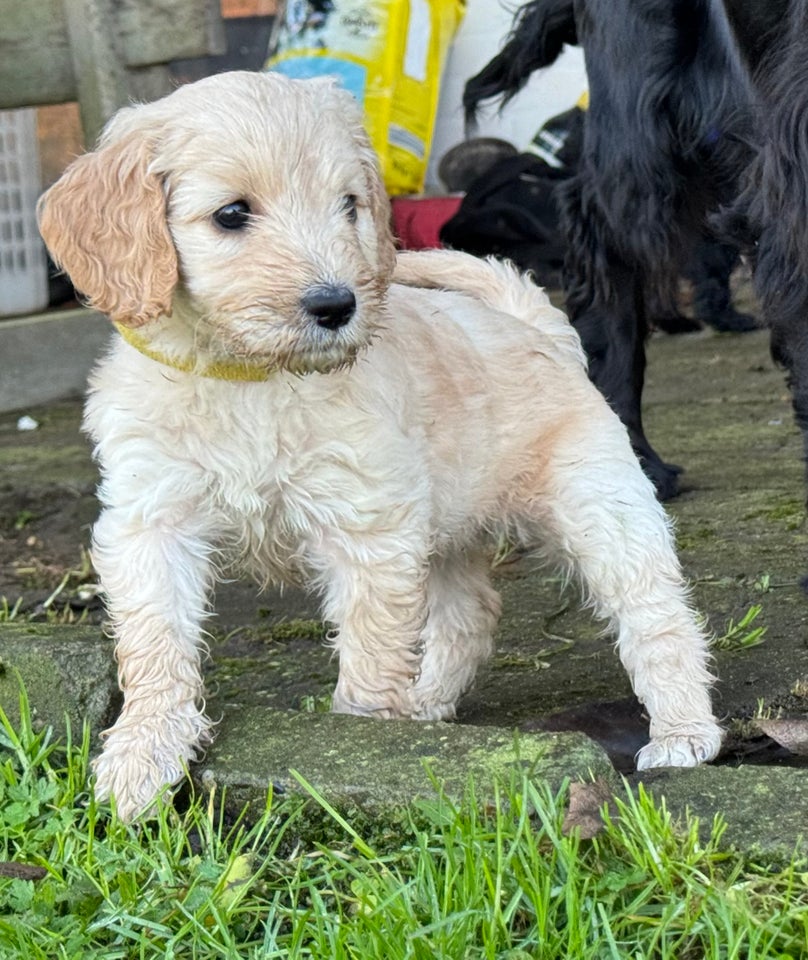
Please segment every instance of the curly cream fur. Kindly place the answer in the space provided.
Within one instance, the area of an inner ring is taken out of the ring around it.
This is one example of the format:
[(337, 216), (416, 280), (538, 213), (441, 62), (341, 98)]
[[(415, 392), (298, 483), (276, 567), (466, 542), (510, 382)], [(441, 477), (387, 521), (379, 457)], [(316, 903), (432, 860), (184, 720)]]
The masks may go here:
[[(113, 316), (139, 323), (165, 364), (144, 355), (119, 338), (92, 378), (85, 420), (101, 463), (103, 512), (94, 531), (94, 555), (114, 625), (124, 706), (95, 765), (99, 795), (114, 794), (121, 816), (133, 818), (179, 776), (209, 734), (200, 669), (201, 633), (211, 589), (224, 562), (238, 562), (262, 581), (298, 581), (319, 590), (340, 663), (334, 710), (381, 717), (448, 718), (489, 652), (500, 606), (484, 559), (487, 536), (504, 528), (578, 574), (593, 605), (617, 630), (619, 654), (651, 718), (651, 742), (639, 755), (638, 765), (694, 765), (715, 755), (721, 738), (710, 707), (706, 643), (688, 603), (667, 520), (618, 420), (588, 380), (578, 336), (541, 290), (507, 266), (448, 252), (400, 255), (396, 265), (386, 199), (356, 106), (329, 84), (236, 72), (198, 82), (154, 104), (126, 110), (114, 120), (97, 153), (79, 161), (42, 201), (42, 228), (60, 260), (97, 303), (162, 302), (162, 315), (110, 306)], [(86, 231), (87, 211), (98, 171), (146, 148), (149, 160), (125, 163), (130, 174), (98, 192), (105, 211), (131, 206), (131, 196), (159, 182), (162, 204), (144, 202), (142, 231), (130, 241), (162, 262), (134, 253), (135, 280), (121, 293), (122, 252), (97, 231)], [(354, 292), (357, 306), (348, 323), (326, 330), (301, 304), (307, 290), (336, 283)], [(212, 379), (171, 364), (192, 355), (200, 361), (241, 358), (267, 366), (264, 383)], [(211, 217), (218, 207), (237, 200), (248, 201), (252, 215), (245, 229), (224, 232)], [(152, 270), (167, 276), (179, 265), (170, 296), (151, 297)], [(343, 199), (356, 196), (356, 217), (346, 215)], [(171, 235), (171, 252), (155, 238)]]

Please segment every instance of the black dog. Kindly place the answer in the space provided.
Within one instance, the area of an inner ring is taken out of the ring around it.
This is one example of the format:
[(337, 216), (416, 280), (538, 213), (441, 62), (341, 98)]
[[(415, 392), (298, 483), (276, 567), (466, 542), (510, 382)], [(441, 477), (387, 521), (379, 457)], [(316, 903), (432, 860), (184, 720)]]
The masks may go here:
[(568, 245), (565, 284), (568, 308), (589, 355), (591, 376), (627, 424), (636, 450), (662, 498), (676, 494), (678, 469), (661, 461), (643, 433), (640, 404), (644, 377), (648, 303), (672, 302), (673, 284), (708, 223), (720, 223), (727, 236), (746, 247), (753, 258), (756, 288), (772, 333), (772, 355), (787, 368), (795, 412), (808, 449), (808, 96), (808, 0), (534, 0), (522, 8), (504, 50), (467, 84), (464, 102), (470, 120), (482, 100), (515, 95), (533, 71), (553, 63), (565, 43), (580, 43), (585, 50), (590, 96), (578, 173), (563, 187), (561, 205)]
[[(466, 192), (457, 211), (440, 229), (440, 239), (445, 245), (481, 256), (496, 255), (510, 260), (521, 269), (530, 272), (542, 287), (561, 287), (566, 246), (556, 197), (560, 186), (578, 170), (586, 111), (577, 106), (549, 119), (523, 154), (502, 140), (471, 138), (453, 148), (444, 157), (438, 172), (448, 189)], [(672, 334), (697, 331), (708, 325), (720, 331), (743, 332), (759, 328), (755, 317), (739, 312), (731, 302), (730, 278), (739, 258), (738, 248), (706, 234), (692, 251), (682, 273), (691, 282), (693, 318), (684, 315), (667, 303), (656, 304), (651, 298), (647, 310), (650, 327)]]

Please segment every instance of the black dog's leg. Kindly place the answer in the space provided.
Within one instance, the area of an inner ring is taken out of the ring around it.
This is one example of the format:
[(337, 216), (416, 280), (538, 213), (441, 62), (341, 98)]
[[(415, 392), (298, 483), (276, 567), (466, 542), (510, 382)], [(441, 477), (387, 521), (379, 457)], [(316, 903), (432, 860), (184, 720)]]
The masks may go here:
[(808, 216), (808, 142), (805, 119), (808, 112), (808, 0), (793, 0), (789, 4), (788, 31), (779, 44), (776, 57), (770, 57), (762, 70), (772, 72), (761, 83), (764, 117), (763, 144), (751, 168), (747, 188), (741, 198), (740, 208), (745, 213), (752, 236), (757, 239), (754, 249), (754, 280), (765, 318), (771, 329), (771, 349), (774, 360), (786, 368), (795, 417), (802, 434), (805, 454), (808, 461)]
[[(804, 458), (806, 465), (806, 482), (808, 482), (808, 326), (805, 319), (808, 315), (808, 284), (802, 283), (806, 297), (799, 313), (770, 311), (767, 318), (771, 326), (771, 351), (774, 361), (785, 368), (796, 422), (802, 434)], [(808, 577), (803, 582), (803, 586), (808, 592)], [(808, 508), (808, 494), (806, 494), (806, 505)]]
[[(797, 283), (804, 293), (800, 312), (786, 311), (781, 312), (771, 308), (766, 312), (771, 328), (771, 355), (777, 364), (785, 367), (795, 419), (802, 436), (806, 483), (808, 487), (808, 325), (805, 320), (808, 315), (808, 284), (804, 280)], [(808, 576), (804, 576), (801, 581), (802, 590), (808, 594)], [(808, 510), (808, 488), (805, 493), (805, 505)], [(792, 296), (789, 303), (793, 307), (796, 301)]]
[[(609, 216), (605, 216), (597, 192), (591, 189), (593, 177), (579, 173), (558, 187), (559, 208), (568, 240), (564, 271), (566, 305), (571, 321), (578, 332), (589, 361), (589, 376), (626, 426), (633, 447), (646, 473), (655, 485), (658, 497), (663, 500), (677, 495), (680, 467), (664, 462), (653, 449), (644, 432), (641, 409), (646, 364), (645, 343), (648, 331), (646, 302), (649, 294), (647, 276), (636, 258), (625, 256), (615, 236)], [(667, 302), (662, 286), (656, 286), (658, 303)]]
[(699, 321), (680, 312), (676, 304), (659, 303), (652, 297), (648, 305), (648, 321), (651, 328), (673, 335), (697, 332), (703, 329), (702, 325)]
[(746, 332), (759, 328), (755, 318), (750, 315), (737, 311), (731, 302), (730, 276), (738, 260), (738, 249), (705, 236), (698, 245), (687, 267), (686, 274), (693, 283), (693, 307), (695, 318), (721, 332)]
[(682, 472), (680, 467), (666, 463), (658, 456), (645, 435), (642, 419), (641, 404), (646, 362), (644, 342), (646, 333), (646, 325), (642, 286), (630, 268), (615, 264), (612, 269), (612, 283), (606, 297), (579, 309), (573, 300), (570, 306), (571, 319), (579, 334), (588, 357), (590, 377), (626, 426), (634, 449), (646, 474), (654, 483), (659, 499), (668, 499), (678, 494), (678, 475)]

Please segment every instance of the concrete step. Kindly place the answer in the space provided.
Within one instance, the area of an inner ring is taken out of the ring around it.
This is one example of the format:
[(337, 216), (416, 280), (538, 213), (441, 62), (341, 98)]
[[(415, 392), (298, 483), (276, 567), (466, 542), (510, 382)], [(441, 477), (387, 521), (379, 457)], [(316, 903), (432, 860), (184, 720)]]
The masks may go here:
[(83, 394), (88, 373), (108, 342), (111, 331), (109, 321), (102, 315), (85, 307), (63, 310), (54, 310), (17, 318), (0, 319), (0, 412), (23, 411), (34, 406)]

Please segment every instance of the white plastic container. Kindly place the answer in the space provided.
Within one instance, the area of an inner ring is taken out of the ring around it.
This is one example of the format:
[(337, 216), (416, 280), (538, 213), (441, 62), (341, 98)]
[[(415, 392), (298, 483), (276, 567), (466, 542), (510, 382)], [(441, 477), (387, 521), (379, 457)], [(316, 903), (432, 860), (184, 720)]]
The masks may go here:
[(41, 188), (41, 177), (36, 128), (36, 111), (32, 109), (0, 111), (0, 317), (39, 311), (48, 304), (48, 286), (45, 250), (37, 229), (35, 207)]
[[(463, 89), (467, 80), (477, 73), (502, 48), (513, 25), (513, 10), (523, 4), (499, 0), (469, 0), (465, 17), (450, 48), (441, 83), (439, 104), (433, 144), (427, 176), (428, 188), (443, 189), (437, 172), (440, 161), (447, 150), (464, 140), (464, 123), (462, 103)], [(534, 73), (523, 90), (500, 112), (496, 103), (482, 107), (475, 136), (500, 138), (510, 142), (521, 152), (549, 118), (574, 106), (587, 84), (583, 53), (580, 47), (567, 46), (553, 66)]]

